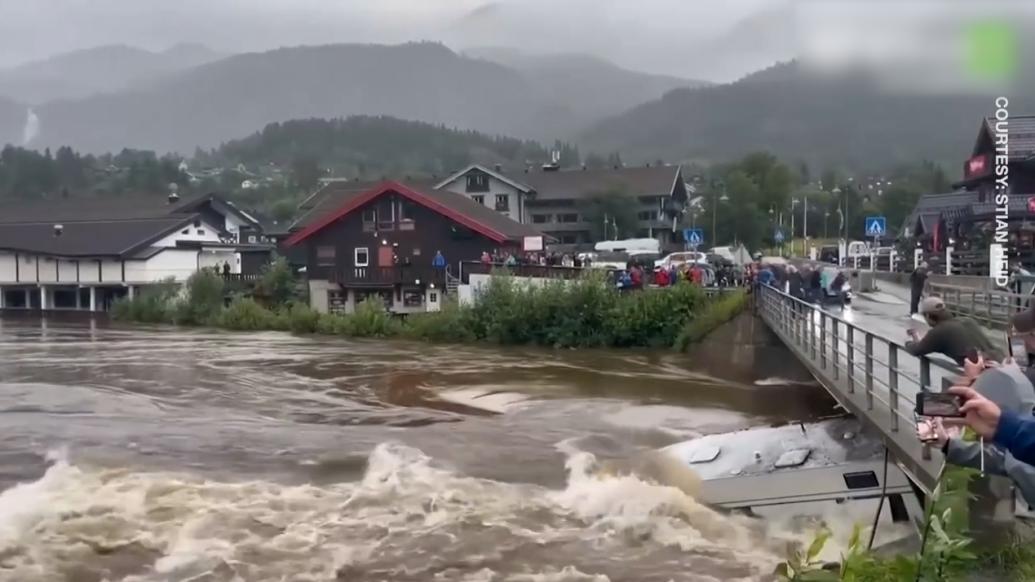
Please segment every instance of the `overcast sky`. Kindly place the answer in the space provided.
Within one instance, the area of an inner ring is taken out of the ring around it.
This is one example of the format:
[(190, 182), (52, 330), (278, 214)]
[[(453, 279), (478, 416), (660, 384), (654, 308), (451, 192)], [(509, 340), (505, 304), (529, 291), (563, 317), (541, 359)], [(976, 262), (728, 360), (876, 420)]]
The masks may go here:
[(397, 43), (412, 40), (440, 40), (455, 48), (490, 45), (520, 47), (536, 51), (586, 51), (638, 69), (682, 75), (680, 50), (697, 38), (718, 35), (744, 17), (784, 0), (429, 0), (0, 0), (0, 66), (8, 66), (66, 51), (105, 44), (127, 44), (157, 50), (179, 42), (199, 42), (225, 52), (256, 51), (287, 45), (357, 42)]

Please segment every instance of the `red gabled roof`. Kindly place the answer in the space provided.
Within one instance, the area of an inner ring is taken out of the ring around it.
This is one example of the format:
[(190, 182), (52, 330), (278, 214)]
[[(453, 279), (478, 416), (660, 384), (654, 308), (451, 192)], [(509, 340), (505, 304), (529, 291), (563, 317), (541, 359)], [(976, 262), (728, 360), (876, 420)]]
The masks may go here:
[[(480, 220), (442, 202), (444, 197), (457, 198), (456, 202), (462, 202), (466, 204), (478, 204), (458, 194), (438, 191), (433, 195), (394, 181), (386, 181), (359, 195), (349, 198), (342, 206), (320, 218), (288, 238), (285, 244), (289, 246), (295, 246), (360, 207), (389, 192), (394, 192), (408, 199), (448, 218), (499, 243), (506, 242), (515, 238)], [(528, 228), (502, 216), (497, 215), (520, 228)], [(528, 234), (534, 234), (531, 228)], [(490, 212), (496, 213), (486, 208)]]

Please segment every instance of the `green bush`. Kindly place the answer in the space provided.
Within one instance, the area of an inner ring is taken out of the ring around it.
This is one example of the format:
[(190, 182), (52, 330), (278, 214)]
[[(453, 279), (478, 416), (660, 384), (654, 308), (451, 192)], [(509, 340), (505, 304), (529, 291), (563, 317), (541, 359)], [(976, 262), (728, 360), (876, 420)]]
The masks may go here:
[(470, 310), (461, 308), (453, 301), (447, 301), (443, 305), (441, 310), (437, 312), (421, 313), (409, 315), (403, 327), (403, 335), (411, 339), (436, 342), (460, 343), (473, 341), (478, 338), (474, 333), (471, 325)]
[(277, 308), (288, 305), (295, 297), (297, 286), (296, 278), (288, 262), (282, 257), (278, 257), (263, 267), (261, 277), (256, 286), (254, 292), (255, 296), (261, 300), (268, 307)]
[(117, 320), (135, 321), (147, 323), (158, 323), (169, 322), (173, 320), (178, 286), (171, 277), (158, 284), (144, 287), (138, 295), (131, 300), (127, 297), (117, 300), (112, 308), (112, 317)]
[(704, 291), (699, 287), (683, 282), (669, 288), (626, 294), (617, 305), (611, 320), (613, 338), (610, 345), (621, 347), (641, 346), (666, 347), (673, 346), (680, 330), (707, 301)]
[(690, 345), (701, 340), (723, 324), (731, 320), (744, 310), (747, 305), (748, 297), (745, 291), (739, 290), (720, 297), (711, 302), (706, 308), (697, 311), (679, 333), (674, 344), (675, 348), (681, 351), (686, 351)]
[(291, 305), (285, 310), (280, 313), (279, 317), (284, 320), (281, 328), (289, 330), (296, 333), (313, 333), (317, 331), (321, 314), (306, 305), (296, 303)]
[(246, 330), (250, 331), (270, 329), (274, 323), (275, 315), (250, 298), (235, 298), (229, 307), (225, 308), (215, 320), (220, 327), (235, 330)]
[[(133, 302), (119, 302), (114, 313), (117, 318), (141, 321), (172, 321), (185, 324), (215, 325), (238, 330), (274, 329), (303, 333), (320, 333), (360, 337), (406, 337), (425, 341), (448, 342), (490, 341), (502, 344), (528, 344), (558, 347), (685, 347), (732, 317), (742, 307), (745, 297), (741, 292), (712, 302), (701, 289), (685, 282), (669, 288), (620, 293), (599, 274), (574, 281), (549, 281), (539, 285), (524, 285), (505, 275), (495, 277), (484, 287), (473, 305), (461, 307), (448, 301), (439, 312), (413, 315), (401, 322), (386, 311), (378, 297), (361, 302), (352, 315), (321, 315), (303, 304), (289, 303), (275, 311), (264, 306), (262, 301), (238, 298), (227, 308), (221, 307), (225, 291), (222, 279), (215, 273), (201, 272), (189, 278), (183, 300), (175, 300), (175, 285), (143, 295)], [(281, 275), (273, 276), (273, 272), (283, 273), (283, 266), (273, 266), (266, 275), (283, 282)]]
[(219, 275), (212, 271), (204, 269), (198, 271), (189, 277), (186, 283), (186, 291), (183, 302), (178, 310), (177, 322), (200, 325), (210, 325), (219, 316), (224, 304), (224, 281)]
[(353, 314), (342, 317), (344, 321), (344, 327), (339, 333), (346, 335), (358, 337), (385, 337), (395, 335), (400, 331), (401, 326), (385, 308), (384, 304), (378, 297), (367, 298), (357, 306)]

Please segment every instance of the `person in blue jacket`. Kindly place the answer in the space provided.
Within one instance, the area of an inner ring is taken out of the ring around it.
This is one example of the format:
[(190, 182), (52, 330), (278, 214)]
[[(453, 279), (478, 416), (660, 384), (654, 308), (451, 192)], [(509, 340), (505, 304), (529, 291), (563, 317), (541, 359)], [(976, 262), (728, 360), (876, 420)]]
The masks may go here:
[(972, 388), (957, 386), (949, 389), (950, 393), (960, 396), (963, 401), (961, 408), (966, 424), (978, 434), (1005, 449), (1018, 460), (1024, 463), (1035, 465), (1035, 416), (1008, 410), (1003, 410), (995, 403)]
[(759, 283), (763, 285), (772, 285), (775, 278), (775, 276), (772, 270), (769, 266), (765, 266), (759, 273), (758, 278)]

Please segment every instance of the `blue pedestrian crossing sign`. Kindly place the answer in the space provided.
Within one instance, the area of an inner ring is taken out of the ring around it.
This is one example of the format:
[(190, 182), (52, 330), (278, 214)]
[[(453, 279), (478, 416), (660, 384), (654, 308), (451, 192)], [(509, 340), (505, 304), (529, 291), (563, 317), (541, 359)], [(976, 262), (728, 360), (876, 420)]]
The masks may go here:
[(785, 238), (782, 230), (778, 229), (777, 229), (774, 234), (774, 240), (777, 244), (781, 244), (784, 242)]
[(704, 239), (703, 230), (699, 228), (687, 228), (683, 230), (683, 238), (690, 246), (698, 246), (704, 243)]
[(886, 218), (883, 216), (871, 216), (866, 218), (865, 223), (865, 231), (867, 236), (875, 237), (879, 237), (886, 234)]

